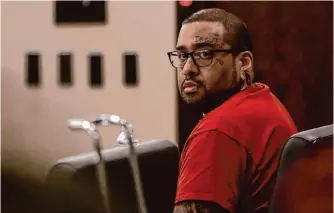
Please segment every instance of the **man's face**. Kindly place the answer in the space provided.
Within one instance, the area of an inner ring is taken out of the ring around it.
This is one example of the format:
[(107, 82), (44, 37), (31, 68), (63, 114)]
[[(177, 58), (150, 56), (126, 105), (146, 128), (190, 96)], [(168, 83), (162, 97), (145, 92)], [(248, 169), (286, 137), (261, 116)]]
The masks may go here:
[[(183, 67), (178, 68), (178, 85), (179, 91), (184, 101), (189, 104), (197, 103), (203, 100), (207, 95), (228, 90), (236, 83), (238, 77), (234, 67), (233, 57), (231, 53), (218, 52), (213, 54), (212, 62), (209, 66), (201, 67), (197, 67), (190, 55)], [(231, 49), (229, 45), (223, 42), (224, 29), (223, 25), (219, 23), (203, 22), (196, 22), (183, 25), (179, 33), (179, 35), (176, 49), (184, 54), (198, 50)]]

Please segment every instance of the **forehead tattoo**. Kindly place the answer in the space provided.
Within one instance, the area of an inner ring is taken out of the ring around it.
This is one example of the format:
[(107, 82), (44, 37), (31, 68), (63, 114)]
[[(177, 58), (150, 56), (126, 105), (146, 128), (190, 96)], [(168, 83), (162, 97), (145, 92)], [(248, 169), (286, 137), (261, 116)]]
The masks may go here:
[(196, 36), (193, 38), (193, 42), (196, 44), (205, 43), (217, 46), (220, 48), (222, 48), (224, 44), (223, 40), (222, 39), (222, 38), (215, 36), (201, 37), (203, 36)]

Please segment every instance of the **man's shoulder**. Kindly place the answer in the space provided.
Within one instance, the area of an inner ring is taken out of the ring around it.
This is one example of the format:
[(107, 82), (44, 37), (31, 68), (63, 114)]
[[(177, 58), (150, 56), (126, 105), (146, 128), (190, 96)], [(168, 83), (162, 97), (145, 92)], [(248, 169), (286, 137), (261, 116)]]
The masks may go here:
[(247, 138), (257, 133), (262, 134), (261, 132), (269, 132), (278, 126), (288, 129), (294, 129), (294, 123), (288, 112), (283, 105), (270, 91), (267, 87), (263, 86), (262, 89), (256, 88), (251, 88), (237, 95), (206, 115), (198, 125), (197, 130), (203, 131), (213, 129), (217, 129), (233, 138), (240, 139), (240, 135), (247, 136)]
[(208, 114), (208, 120), (213, 123), (216, 123), (218, 126), (227, 124), (226, 121), (228, 121), (228, 126), (234, 123), (239, 123), (243, 120), (247, 120), (247, 122), (255, 121), (258, 122), (262, 120), (266, 122), (270, 122), (276, 120), (281, 117), (285, 117), (286, 114), (289, 114), (283, 105), (275, 95), (270, 91), (269, 87), (263, 84), (257, 84), (257, 86), (251, 87), (239, 93), (234, 96), (217, 108)]
[(247, 90), (236, 95), (226, 102), (209, 113), (202, 119), (199, 122), (193, 130), (191, 136), (199, 134), (206, 131), (217, 130), (239, 141), (248, 140), (252, 138), (262, 137), (263, 134), (269, 134), (277, 127), (285, 129), (286, 132), (293, 132), (296, 130), (295, 125), (290, 115), (281, 102), (270, 91), (267, 87), (261, 84), (259, 88), (250, 88)]
[(200, 120), (193, 130), (191, 135), (196, 135), (208, 131), (218, 131), (222, 132), (231, 136), (227, 130), (232, 129), (240, 132), (245, 125), (249, 125), (253, 123), (271, 123), (275, 120), (276, 114), (271, 111), (267, 108), (261, 109), (261, 106), (256, 105), (255, 101), (250, 100), (250, 101), (245, 102), (243, 106), (237, 105), (227, 107), (221, 106), (212, 111)]

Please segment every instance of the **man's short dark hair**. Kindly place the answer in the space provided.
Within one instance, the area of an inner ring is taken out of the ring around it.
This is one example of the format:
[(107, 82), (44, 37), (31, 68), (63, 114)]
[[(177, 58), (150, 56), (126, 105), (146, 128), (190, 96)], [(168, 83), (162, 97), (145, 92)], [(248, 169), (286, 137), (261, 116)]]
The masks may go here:
[(209, 9), (204, 9), (197, 12), (193, 14), (183, 21), (182, 25), (189, 23), (197, 22), (202, 21), (213, 22), (217, 22), (222, 23), (226, 31), (224, 34), (223, 41), (231, 45), (232, 50), (233, 49), (235, 54), (244, 51), (248, 51), (253, 52), (251, 37), (247, 27), (244, 21), (243, 21), (235, 15), (224, 10), (219, 8), (211, 8)]

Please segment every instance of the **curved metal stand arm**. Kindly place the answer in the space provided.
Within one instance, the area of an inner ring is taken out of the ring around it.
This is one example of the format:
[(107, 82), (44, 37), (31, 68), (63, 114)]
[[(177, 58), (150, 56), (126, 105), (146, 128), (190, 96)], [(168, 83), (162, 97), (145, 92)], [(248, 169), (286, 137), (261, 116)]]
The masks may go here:
[(140, 213), (147, 213), (147, 211), (144, 194), (143, 191), (142, 183), (140, 177), (140, 172), (138, 160), (131, 134), (126, 124), (121, 125), (125, 128), (127, 137), (129, 144), (129, 160), (132, 170), (132, 172), (135, 184), (135, 188), (136, 192), (138, 205), (140, 210)]
[(98, 154), (99, 160), (97, 164), (97, 178), (99, 183), (99, 187), (103, 203), (106, 213), (110, 213), (110, 199), (108, 189), (107, 172), (105, 163), (102, 153), (101, 154), (102, 146), (100, 140), (95, 140), (94, 143), (94, 147), (96, 151)]

